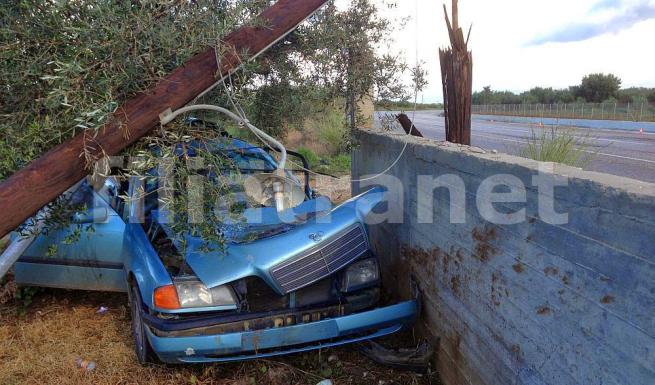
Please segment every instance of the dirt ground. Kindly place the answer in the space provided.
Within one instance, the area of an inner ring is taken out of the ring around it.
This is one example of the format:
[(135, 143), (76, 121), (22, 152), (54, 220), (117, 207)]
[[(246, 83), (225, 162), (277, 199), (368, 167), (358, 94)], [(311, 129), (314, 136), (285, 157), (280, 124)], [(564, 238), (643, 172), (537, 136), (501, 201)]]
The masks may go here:
[[(331, 349), (266, 360), (250, 361), (243, 363), (184, 366), (180, 365), (154, 365), (143, 367), (137, 363), (131, 339), (126, 295), (115, 294), (44, 289), (36, 293), (31, 304), (26, 307), (16, 300), (0, 306), (0, 384), (194, 384), (248, 385), (253, 384), (291, 385), (296, 384), (315, 384), (324, 379), (331, 379), (334, 384), (380, 385), (387, 384), (437, 384), (436, 374), (422, 375), (393, 370), (373, 363), (350, 347)], [(76, 361), (79, 357), (96, 363), (96, 369), (88, 372), (79, 368)], [(106, 313), (97, 313), (101, 305), (109, 308)]]

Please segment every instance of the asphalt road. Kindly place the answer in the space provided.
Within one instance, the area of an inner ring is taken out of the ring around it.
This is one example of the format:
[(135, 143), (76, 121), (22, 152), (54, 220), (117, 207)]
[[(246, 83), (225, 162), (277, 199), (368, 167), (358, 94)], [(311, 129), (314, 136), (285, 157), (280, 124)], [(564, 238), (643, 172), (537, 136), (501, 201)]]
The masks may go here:
[[(639, 131), (575, 128), (574, 134), (586, 143), (582, 148), (590, 154), (591, 161), (583, 168), (587, 170), (607, 173), (655, 183), (655, 133), (639, 133)], [(474, 117), (472, 124), (472, 145), (491, 150), (517, 155), (526, 144), (526, 140), (531, 136), (533, 131), (539, 136), (542, 129), (550, 129), (550, 127), (542, 128), (535, 124), (519, 123), (509, 123), (484, 120)], [(415, 125), (426, 137), (438, 140), (445, 140), (444, 118), (439, 116), (440, 111), (416, 111), (414, 118)], [(414, 113), (409, 111), (410, 120)]]

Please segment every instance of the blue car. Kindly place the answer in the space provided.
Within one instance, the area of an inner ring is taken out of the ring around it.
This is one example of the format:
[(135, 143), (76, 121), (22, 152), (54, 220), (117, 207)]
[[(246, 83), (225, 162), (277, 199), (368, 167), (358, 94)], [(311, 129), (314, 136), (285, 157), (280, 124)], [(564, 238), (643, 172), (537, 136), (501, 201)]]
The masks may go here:
[[(39, 235), (14, 266), (16, 281), (21, 285), (74, 289), (127, 292), (132, 316), (132, 329), (137, 357), (140, 362), (191, 363), (218, 362), (252, 359), (347, 344), (391, 334), (413, 324), (417, 311), (417, 301), (410, 301), (379, 307), (380, 277), (377, 259), (371, 248), (364, 218), (384, 198), (384, 189), (375, 188), (336, 207), (325, 197), (319, 196), (305, 183), (303, 200), (296, 206), (283, 211), (264, 205), (247, 207), (243, 214), (246, 220), (223, 229), (228, 243), (223, 247), (207, 248), (199, 238), (184, 233), (185, 247), (179, 245), (180, 234), (174, 234), (166, 210), (157, 204), (157, 180), (109, 176), (101, 183), (85, 180), (67, 199), (70, 207), (86, 207), (75, 215), (70, 226)], [(229, 137), (228, 145), (215, 146), (217, 151), (234, 160), (243, 174), (277, 169), (276, 160), (266, 150)], [(183, 258), (173, 258), (184, 248)], [(70, 242), (72, 234), (76, 234), (76, 241)], [(138, 199), (145, 192), (146, 199)]]

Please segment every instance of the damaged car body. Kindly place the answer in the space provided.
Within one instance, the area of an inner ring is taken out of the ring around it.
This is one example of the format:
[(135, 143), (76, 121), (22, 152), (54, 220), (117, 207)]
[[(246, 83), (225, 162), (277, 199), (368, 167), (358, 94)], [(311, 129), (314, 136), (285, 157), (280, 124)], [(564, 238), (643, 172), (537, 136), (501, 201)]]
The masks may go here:
[[(365, 217), (384, 200), (385, 190), (374, 188), (335, 207), (327, 197), (317, 195), (305, 182), (301, 198), (291, 207), (279, 211), (272, 200), (245, 208), (240, 221), (228, 224), (222, 230), (227, 243), (223, 246), (207, 248), (199, 238), (190, 234), (174, 234), (169, 213), (158, 201), (158, 179), (133, 177), (126, 179), (110, 176), (99, 186), (85, 180), (70, 198), (70, 204), (83, 204), (87, 211), (76, 214), (70, 227), (40, 235), (17, 262), (15, 269), (17, 283), (22, 285), (127, 292), (132, 316), (132, 329), (137, 357), (143, 363), (159, 360), (168, 363), (222, 362), (274, 356), (363, 341), (393, 333), (412, 325), (417, 315), (417, 301), (408, 301), (380, 307), (380, 268), (370, 243)], [(250, 176), (275, 171), (277, 160), (265, 150), (240, 140), (228, 138), (228, 144), (217, 146), (216, 151), (235, 160), (241, 174)], [(92, 226), (92, 231), (84, 231), (72, 245), (63, 241), (70, 233), (85, 225)]]

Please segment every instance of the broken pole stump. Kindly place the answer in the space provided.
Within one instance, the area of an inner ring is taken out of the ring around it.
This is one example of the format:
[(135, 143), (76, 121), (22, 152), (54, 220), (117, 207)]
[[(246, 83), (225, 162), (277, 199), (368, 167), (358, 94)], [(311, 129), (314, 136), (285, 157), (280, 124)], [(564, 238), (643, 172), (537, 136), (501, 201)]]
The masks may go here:
[(410, 134), (410, 130), (412, 136), (423, 137), (422, 133), (416, 127), (411, 120), (406, 114), (402, 113), (398, 115), (397, 114), (397, 119), (403, 128), (406, 133), (406, 134)]
[[(220, 52), (210, 49), (193, 57), (161, 80), (158, 84), (121, 105), (108, 123), (96, 130), (88, 130), (55, 147), (4, 181), (0, 185), (0, 211), (3, 216), (0, 226), (0, 237), (6, 235), (89, 173), (89, 165), (82, 153), (96, 161), (106, 156), (116, 155), (149, 132), (159, 122), (159, 114), (168, 109), (176, 110), (190, 102), (218, 81), (240, 68), (244, 61), (253, 59), (283, 38), (322, 6), (328, 0), (280, 0), (259, 14), (256, 27), (244, 26), (231, 33), (221, 40), (222, 46)], [(220, 68), (216, 61), (219, 55)]]
[(458, 5), (456, 0), (452, 0), (452, 26), (449, 19), (445, 4), (443, 8), (449, 35), (451, 47), (439, 50), (444, 100), (444, 107), (446, 138), (448, 142), (470, 145), (471, 141), (472, 68), (472, 54), (468, 49), (468, 40), (470, 36), (470, 27), (466, 41), (459, 25)]

